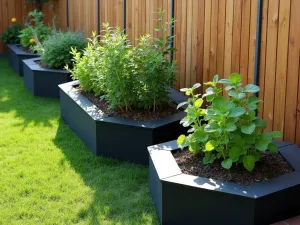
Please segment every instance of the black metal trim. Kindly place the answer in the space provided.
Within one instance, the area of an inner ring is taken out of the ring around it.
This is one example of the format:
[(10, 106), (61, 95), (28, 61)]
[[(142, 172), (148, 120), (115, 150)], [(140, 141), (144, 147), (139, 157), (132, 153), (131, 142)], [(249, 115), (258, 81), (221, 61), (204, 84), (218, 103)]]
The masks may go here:
[[(260, 62), (260, 58), (261, 42), (261, 38), (262, 22), (262, 18), (263, 0), (258, 0), (257, 16), (256, 27), (257, 27), (256, 38), (255, 56), (255, 60), (254, 77), (254, 83), (255, 85), (259, 85), (259, 78)], [(257, 92), (256, 95), (258, 95)]]
[[(175, 0), (172, 0), (171, 3), (171, 19), (175, 18)], [(174, 54), (172, 50), (170, 57), (170, 63), (172, 63), (174, 58)], [(174, 25), (171, 30), (171, 36), (174, 37), (175, 30), (174, 27)], [(174, 48), (174, 40), (175, 42), (174, 38), (171, 43), (171, 48)]]
[(123, 8), (124, 6), (123, 11), (123, 20), (124, 34), (126, 34), (126, 27), (127, 15), (126, 11), (127, 7), (127, 1), (125, 0), (123, 2)]
[(69, 21), (69, 0), (66, 0), (66, 17), (67, 29), (69, 29), (69, 24), (70, 26)]
[(101, 13), (100, 4), (100, 0), (97, 0), (97, 22), (98, 20), (97, 27), (97, 34), (100, 35), (101, 25), (101, 19), (100, 15)]

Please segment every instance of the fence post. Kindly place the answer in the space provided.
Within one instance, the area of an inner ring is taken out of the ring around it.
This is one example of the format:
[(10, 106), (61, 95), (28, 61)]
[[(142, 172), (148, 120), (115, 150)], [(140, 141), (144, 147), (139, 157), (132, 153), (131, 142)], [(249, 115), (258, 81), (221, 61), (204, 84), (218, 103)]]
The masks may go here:
[[(255, 59), (254, 78), (254, 83), (255, 85), (259, 85), (259, 77), (260, 63), (260, 59), (261, 41), (261, 36), (262, 18), (263, 0), (258, 0), (257, 9), (257, 15), (256, 28), (257, 26), (256, 36), (255, 55)], [(259, 93), (256, 93), (256, 97), (258, 94)]]
[(123, 26), (124, 34), (126, 34), (126, 26), (127, 16), (126, 12), (127, 4), (126, 0), (123, 0), (123, 8), (124, 6), (123, 11)]
[(67, 29), (69, 29), (69, 0), (66, 0), (66, 21)]
[[(172, 20), (175, 16), (175, 0), (172, 0), (171, 3), (171, 18)], [(175, 42), (174, 33), (174, 29), (175, 23), (174, 25), (171, 29), (171, 37), (173, 37), (171, 44), (171, 48), (174, 48), (174, 40)], [(172, 63), (174, 58), (174, 54), (172, 50), (170, 58), (170, 63)]]
[(100, 16), (101, 12), (100, 5), (100, 0), (97, 0), (97, 34), (100, 35), (101, 25), (101, 17)]

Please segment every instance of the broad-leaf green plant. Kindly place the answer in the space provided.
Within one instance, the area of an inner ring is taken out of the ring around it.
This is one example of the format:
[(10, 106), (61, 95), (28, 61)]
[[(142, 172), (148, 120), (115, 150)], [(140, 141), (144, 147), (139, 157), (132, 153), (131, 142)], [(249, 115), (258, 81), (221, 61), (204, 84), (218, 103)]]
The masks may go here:
[[(208, 86), (203, 97), (199, 94), (195, 94), (195, 90), (200, 87), (200, 84), (196, 84), (191, 88), (185, 88), (181, 90), (189, 97), (188, 101), (180, 104), (179, 107), (186, 106), (187, 116), (180, 121), (184, 127), (191, 127), (189, 131), (189, 135), (181, 135), (177, 141), (178, 145), (182, 148), (188, 147), (193, 154), (203, 154), (203, 163), (206, 164), (212, 163), (217, 160), (220, 161), (223, 168), (230, 169), (233, 164), (242, 164), (249, 172), (254, 170), (256, 162), (260, 161), (260, 156), (262, 152), (270, 151), (276, 153), (278, 152), (278, 147), (271, 141), (282, 136), (282, 133), (277, 131), (267, 132), (262, 131), (266, 128), (266, 122), (256, 116), (256, 112), (258, 105), (262, 100), (252, 94), (260, 91), (259, 87), (253, 84), (249, 84), (243, 87), (240, 74), (235, 73), (230, 75), (229, 79), (225, 79), (219, 80), (217, 74), (212, 81), (204, 84)], [(222, 94), (222, 90), (218, 85), (224, 85), (229, 97), (225, 98)], [(202, 107), (205, 101), (210, 105), (206, 108)]]

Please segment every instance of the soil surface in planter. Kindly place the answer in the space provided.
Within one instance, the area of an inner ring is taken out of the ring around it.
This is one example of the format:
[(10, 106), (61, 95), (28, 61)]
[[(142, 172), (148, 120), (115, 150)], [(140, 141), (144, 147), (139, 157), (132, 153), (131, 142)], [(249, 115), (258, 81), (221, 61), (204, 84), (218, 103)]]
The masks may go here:
[(23, 51), (30, 54), (38, 54), (35, 52), (30, 51), (30, 48), (22, 46), (18, 46), (18, 48), (19, 48)]
[(60, 68), (50, 68), (48, 65), (44, 64), (40, 61), (34, 61), (41, 67), (47, 69), (53, 69), (60, 70), (64, 70), (64, 67)]
[(180, 111), (176, 109), (176, 105), (171, 103), (169, 104), (166, 103), (163, 107), (160, 107), (163, 109), (157, 109), (154, 113), (153, 110), (149, 110), (133, 108), (132, 110), (124, 111), (126, 110), (114, 109), (115, 110), (109, 109), (109, 105), (107, 101), (103, 100), (98, 96), (96, 96), (92, 93), (88, 93), (77, 87), (77, 88), (81, 93), (82, 94), (95, 105), (96, 105), (98, 109), (107, 115), (111, 117), (116, 117), (133, 120), (138, 121), (151, 121), (161, 119), (167, 116), (172, 115)]
[(203, 157), (199, 156), (195, 156), (187, 150), (182, 151), (178, 151), (172, 154), (177, 162), (182, 172), (186, 174), (217, 180), (225, 182), (230, 182), (248, 186), (248, 185), (260, 182), (266, 180), (274, 178), (294, 171), (281, 155), (269, 152), (262, 153), (260, 161), (256, 163), (256, 166), (252, 173), (248, 172), (242, 165), (237, 166), (233, 165), (231, 169), (229, 170), (223, 168), (220, 161), (216, 161), (212, 164), (204, 165), (202, 162)]

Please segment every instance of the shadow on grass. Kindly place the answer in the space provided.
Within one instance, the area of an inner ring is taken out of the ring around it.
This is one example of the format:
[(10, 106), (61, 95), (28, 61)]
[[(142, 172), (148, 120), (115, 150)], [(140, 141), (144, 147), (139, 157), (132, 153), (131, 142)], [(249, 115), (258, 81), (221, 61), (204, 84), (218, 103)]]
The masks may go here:
[(31, 124), (35, 125), (52, 126), (51, 120), (59, 118), (59, 102), (55, 99), (50, 99), (35, 97), (24, 87), (23, 81), (23, 77), (18, 76), (9, 66), (8, 61), (6, 57), (0, 57), (0, 113), (13, 113), (15, 117), (23, 121), (17, 124), (12, 124), (15, 126), (25, 127)]
[(87, 219), (90, 224), (107, 224), (102, 221), (107, 221), (111, 224), (154, 224), (159, 224), (157, 216), (153, 205), (150, 196), (148, 184), (148, 169), (144, 167), (101, 157), (94, 156), (91, 152), (75, 134), (74, 134), (61, 118), (56, 136), (54, 140), (55, 145), (61, 149), (65, 155), (67, 160), (74, 169), (81, 177), (86, 185), (90, 187), (94, 193), (94, 197), (92, 202), (87, 210), (81, 211), (78, 215), (78, 220), (83, 219)]

